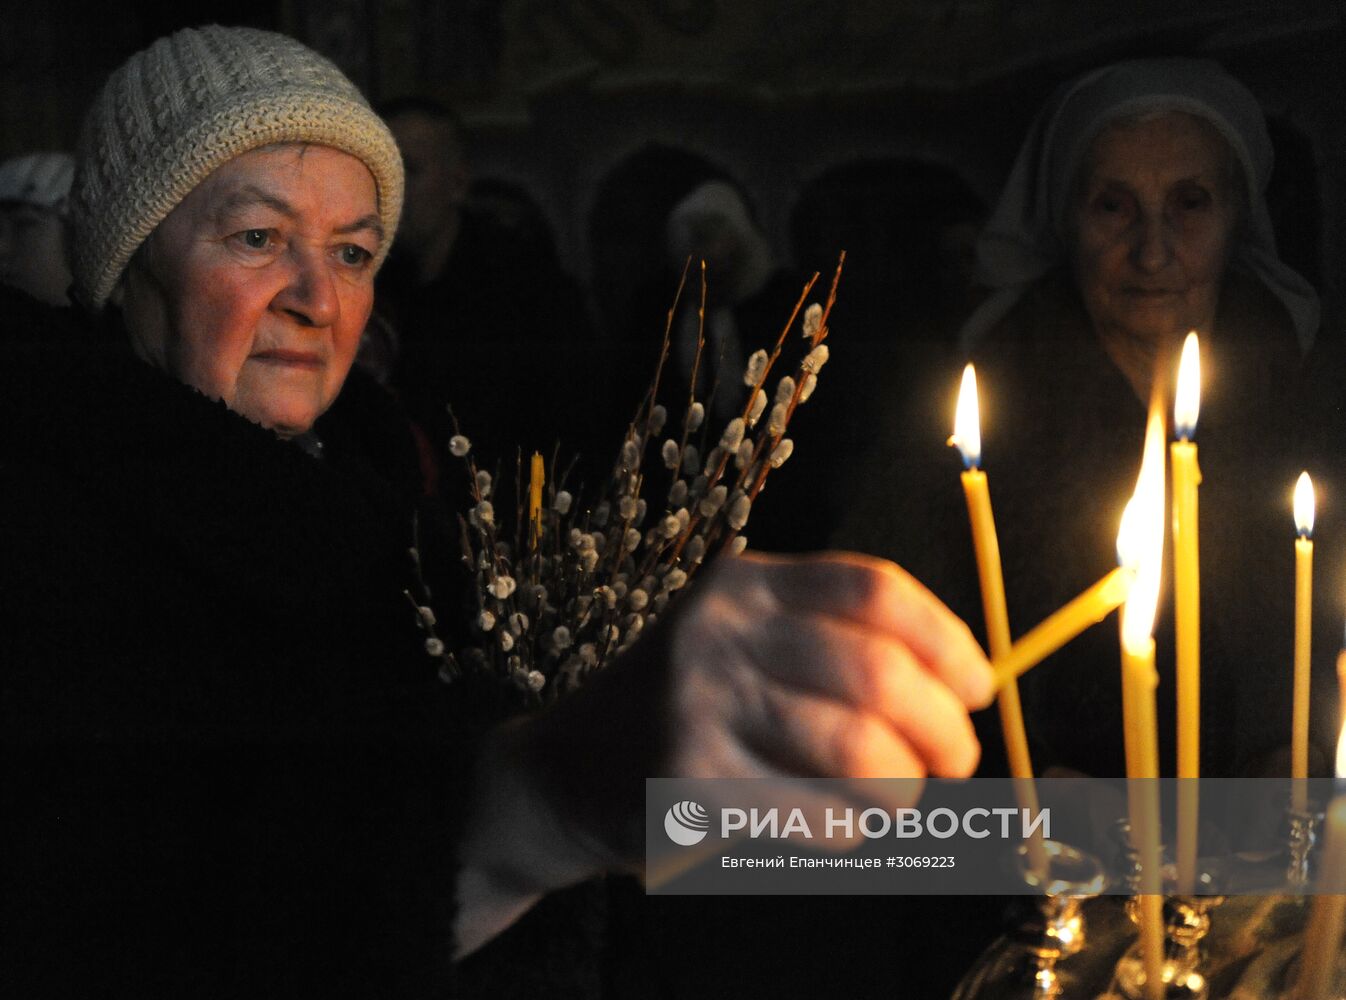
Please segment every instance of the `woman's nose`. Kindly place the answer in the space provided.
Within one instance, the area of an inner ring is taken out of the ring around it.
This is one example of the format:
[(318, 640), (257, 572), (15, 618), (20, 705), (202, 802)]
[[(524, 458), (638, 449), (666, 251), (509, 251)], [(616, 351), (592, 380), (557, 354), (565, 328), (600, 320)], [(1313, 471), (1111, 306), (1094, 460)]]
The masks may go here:
[(275, 299), (275, 306), (289, 314), (305, 326), (324, 327), (333, 325), (339, 315), (339, 300), (326, 254), (320, 249), (298, 246), (291, 249), (291, 270), (288, 282)]
[(1143, 273), (1151, 274), (1160, 271), (1169, 264), (1172, 258), (1172, 234), (1160, 215), (1147, 215), (1138, 221), (1133, 234), (1133, 242), (1131, 256), (1134, 266)]

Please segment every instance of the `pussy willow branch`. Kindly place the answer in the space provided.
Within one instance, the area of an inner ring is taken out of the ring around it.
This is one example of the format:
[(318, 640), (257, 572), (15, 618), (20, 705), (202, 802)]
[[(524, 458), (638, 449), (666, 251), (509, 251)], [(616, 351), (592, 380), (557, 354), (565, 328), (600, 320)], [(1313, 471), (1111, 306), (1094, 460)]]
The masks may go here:
[[(697, 338), (688, 389), (688, 401), (684, 412), (675, 465), (671, 471), (674, 483), (682, 478), (688, 440), (692, 433), (689, 417), (696, 402), (696, 390), (701, 359), (706, 344), (705, 329), (705, 307), (707, 295), (707, 271), (705, 259), (700, 261), (700, 294), (698, 308), (698, 323)], [(650, 573), (677, 538), (673, 540), (661, 540), (650, 546), (636, 574), (636, 579), (641, 580)], [(709, 421), (704, 409), (700, 427), (704, 428)], [(677, 561), (681, 551), (680, 546), (673, 551), (673, 562)], [(671, 510), (666, 502), (664, 510)], [(708, 403), (702, 405), (708, 408)]]
[[(736, 488), (741, 490), (748, 474), (755, 466), (756, 472), (752, 486), (745, 492), (751, 502), (756, 500), (772, 467), (770, 459), (786, 432), (797, 408), (809, 374), (813, 374), (816, 381), (817, 373), (806, 371), (803, 360), (796, 374), (794, 389), (786, 409), (780, 432), (774, 435), (764, 434), (754, 450), (753, 459), (745, 467)], [(827, 336), (830, 313), (836, 300), (837, 288), (844, 264), (845, 250), (840, 255), (817, 331), (811, 341), (810, 352), (822, 343)], [(721, 545), (721, 551), (727, 551), (740, 532), (730, 527)]]
[[(653, 417), (662, 371), (670, 352), (671, 332), (677, 308), (681, 298), (692, 259), (689, 255), (685, 262), (672, 303), (666, 315), (665, 329), (654, 379), (646, 396), (638, 408), (636, 415), (629, 426), (622, 450), (625, 450), (625, 441), (639, 439), (635, 488), (631, 494), (633, 501), (638, 504), (643, 481), (638, 471), (643, 467), (643, 454), (651, 435)], [(614, 574), (619, 570), (625, 547), (619, 544), (614, 547), (608, 574)], [(625, 473), (621, 467), (620, 453), (613, 467), (612, 479), (619, 480)], [(619, 540), (632, 525), (632, 517), (622, 517)], [(642, 410), (644, 414), (644, 432), (638, 436), (636, 429), (641, 420)], [(702, 278), (702, 300), (704, 305), (704, 272)]]
[[(508, 560), (498, 549), (494, 515), (489, 523), (483, 522), (479, 516), (475, 527), (482, 537), (483, 545), (482, 552), (490, 551), (489, 559), (492, 575), (497, 577), (503, 572), (512, 578), (511, 567)], [(485, 498), (481, 492), (475, 459), (469, 450), (467, 457), (467, 467), (471, 495), (475, 505), (480, 505)], [(506, 628), (509, 617), (519, 610), (516, 597), (519, 593), (519, 585), (516, 578), (514, 591), (507, 598), (496, 598), (504, 607), (503, 622), (497, 623)], [(461, 435), (461, 428), (452, 407), (446, 407), (455, 435)], [(481, 571), (478, 567), (479, 559), (473, 556), (469, 569), (475, 575)], [(485, 599), (478, 587), (480, 609), (485, 610)], [(471, 537), (467, 527), (463, 525), (465, 540)], [(460, 524), (464, 521), (460, 515)]]
[[(799, 314), (819, 277), (816, 271), (806, 283), (795, 305), (776, 342), (763, 371), (754, 384), (746, 402), (741, 416), (746, 425), (757, 393), (764, 391), (763, 387), (772, 367), (779, 356)], [(688, 526), (680, 534), (676, 540), (672, 552), (672, 561), (678, 562), (686, 545), (697, 532), (702, 519), (699, 509), (692, 511)], [(726, 451), (720, 457), (714, 472), (707, 476), (706, 496), (721, 480), (732, 456)], [(719, 525), (712, 523), (704, 533), (708, 550), (714, 539), (714, 533)], [(727, 500), (713, 516), (716, 520), (727, 517)], [(697, 566), (685, 566), (690, 579)]]
[[(804, 390), (809, 372), (805, 371), (802, 360), (795, 379), (795, 386), (787, 406), (781, 432), (773, 437), (765, 434), (754, 451), (753, 462), (755, 463), (764, 452), (769, 457), (785, 434), (789, 423), (798, 407), (800, 398)], [(827, 322), (836, 299), (836, 293), (845, 258), (845, 252), (842, 250), (834, 275), (827, 300), (820, 318), (818, 329), (812, 338), (810, 351), (822, 343), (828, 332)], [(760, 490), (765, 477), (760, 470), (749, 493), (750, 499), (755, 499)], [(749, 463), (744, 472), (744, 480), (748, 471), (752, 469), (753, 463)], [(735, 488), (743, 488), (741, 479)], [(769, 440), (770, 450), (763, 449)]]

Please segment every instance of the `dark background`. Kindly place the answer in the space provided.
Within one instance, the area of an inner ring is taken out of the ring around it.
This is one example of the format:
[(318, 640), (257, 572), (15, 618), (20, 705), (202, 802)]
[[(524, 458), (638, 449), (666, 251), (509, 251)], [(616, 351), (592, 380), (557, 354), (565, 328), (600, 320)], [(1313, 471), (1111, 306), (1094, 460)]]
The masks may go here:
[[(414, 93), (450, 101), (465, 117), (475, 175), (527, 194), (552, 230), (560, 258), (588, 289), (601, 333), (612, 338), (637, 286), (661, 267), (666, 210), (699, 178), (717, 173), (735, 177), (751, 195), (761, 224), (783, 262), (829, 275), (837, 248), (849, 250), (857, 275), (921, 295), (927, 212), (977, 215), (993, 202), (1032, 116), (1056, 84), (1098, 64), (1142, 54), (1215, 57), (1251, 88), (1269, 114), (1278, 156), (1270, 200), (1284, 256), (1322, 291), (1324, 339), (1341, 340), (1346, 307), (1346, 11), (1330, 0), (1139, 0), (1129, 3), (1094, 0), (534, 0), (245, 0), (239, 3), (146, 1), (92, 7), (83, 0), (0, 1), (0, 158), (39, 149), (73, 148), (80, 115), (107, 73), (133, 52), (174, 28), (212, 22), (282, 29), (334, 59), (377, 102)], [(998, 924), (1000, 904), (889, 899), (661, 899), (640, 903), (630, 891), (616, 901), (619, 953), (613, 996), (943, 996)], [(875, 339), (916, 337), (895, 309), (859, 335)]]
[[(475, 173), (528, 194), (551, 225), (562, 261), (592, 292), (596, 318), (610, 333), (641, 279), (659, 266), (663, 216), (690, 179), (724, 172), (750, 192), (761, 223), (785, 262), (830, 273), (835, 242), (845, 241), (857, 267), (866, 265), (918, 285), (919, 265), (892, 247), (892, 229), (920, 229), (930, 193), (954, 189), (991, 204), (1033, 113), (1057, 83), (1093, 66), (1130, 55), (1180, 54), (1215, 57), (1252, 89), (1271, 116), (1279, 160), (1271, 198), (1284, 256), (1325, 293), (1325, 336), (1335, 339), (1346, 316), (1346, 149), (1343, 9), (1335, 0), (1136, 0), (1130, 3), (1093, 0), (462, 0), (143, 0), (94, 8), (81, 0), (1, 1), (7, 13), (0, 37), (0, 155), (73, 145), (79, 116), (107, 72), (151, 39), (182, 26), (214, 21), (286, 30), (331, 57), (377, 101), (410, 94), (433, 96), (458, 106), (467, 121)], [(829, 234), (817, 222), (858, 203), (871, 206), (872, 233), (851, 223), (844, 236)]]

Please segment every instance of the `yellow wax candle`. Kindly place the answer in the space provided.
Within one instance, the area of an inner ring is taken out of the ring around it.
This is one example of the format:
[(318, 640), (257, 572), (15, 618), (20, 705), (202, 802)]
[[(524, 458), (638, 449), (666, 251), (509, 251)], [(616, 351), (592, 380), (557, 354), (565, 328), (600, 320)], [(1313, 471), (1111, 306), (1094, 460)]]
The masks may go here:
[(1162, 1000), (1167, 996), (1162, 974), (1163, 966), (1164, 930), (1162, 907), (1163, 896), (1156, 893), (1147, 893), (1139, 897), (1143, 966), (1146, 978), (1146, 1000)]
[[(1011, 648), (1010, 636), (997, 536), (991, 510), (986, 475), (978, 469), (964, 471), (961, 478), (967, 501), (978, 568), (989, 649), (993, 657), (1005, 656)], [(1021, 708), (1017, 681), (1012, 680), (999, 689), (999, 706), (1012, 776), (1016, 778), (1033, 778), (1033, 773)]]
[(1123, 646), (1124, 695), (1132, 707), (1130, 736), (1131, 754), (1128, 764), (1130, 815), (1133, 842), (1139, 857), (1141, 879), (1140, 884), (1141, 949), (1146, 979), (1147, 996), (1157, 1000), (1163, 996), (1162, 972), (1164, 937), (1160, 872), (1161, 864), (1158, 788), (1158, 764), (1156, 710), (1155, 703), (1158, 678), (1154, 665), (1154, 643), (1149, 640), (1141, 646)]
[(1333, 802), (1327, 816), (1328, 826), (1320, 887), (1324, 891), (1314, 899), (1305, 933), (1299, 974), (1294, 995), (1299, 1000), (1317, 1000), (1330, 996), (1333, 977), (1341, 955), (1343, 925), (1346, 920), (1346, 870), (1346, 796), (1338, 796)]
[[(1312, 585), (1314, 493), (1308, 472), (1303, 472), (1297, 481), (1294, 497), (1295, 521), (1298, 534), (1295, 544), (1295, 617), (1292, 740), (1292, 779), (1306, 779), (1308, 775)], [(1295, 809), (1303, 811), (1307, 805), (1307, 787), (1303, 780), (1295, 780), (1292, 800)]]
[(1012, 645), (1005, 655), (992, 657), (996, 686), (1002, 687), (1039, 663), (1092, 625), (1101, 621), (1126, 600), (1135, 575), (1130, 567), (1118, 567), (1038, 625)]
[(1157, 739), (1157, 718), (1155, 698), (1158, 682), (1158, 675), (1154, 665), (1154, 645), (1152, 639), (1147, 645), (1134, 650), (1123, 647), (1124, 680), (1131, 696), (1134, 756), (1127, 777), (1142, 779), (1155, 779), (1159, 778)]
[(1198, 511), (1198, 487), (1201, 481), (1196, 445), (1191, 441), (1199, 411), (1199, 344), (1195, 331), (1188, 333), (1181, 357), (1175, 403), (1175, 429), (1179, 439), (1170, 445), (1173, 503), (1172, 525), (1173, 533), (1175, 586), (1177, 706), (1177, 775), (1180, 780), (1178, 799), (1177, 854), (1180, 892), (1190, 893), (1194, 888), (1197, 859), (1198, 799), (1200, 728), (1200, 629)]
[(1338, 654), (1336, 665), (1339, 687), (1339, 722), (1346, 727), (1346, 646)]
[[(1129, 777), (1134, 776), (1142, 769), (1138, 759), (1138, 749), (1136, 735), (1138, 728), (1136, 719), (1138, 710), (1136, 702), (1133, 682), (1129, 679), (1124, 660), (1121, 686), (1125, 773)], [(1133, 795), (1133, 788), (1128, 784), (1128, 799)], [(1119, 616), (1119, 644), (1121, 641), (1121, 622)], [(1125, 648), (1121, 642), (1121, 648)]]
[[(1346, 794), (1339, 794), (1333, 800), (1326, 814), (1326, 837), (1321, 865), (1317, 896), (1314, 900), (1305, 932), (1298, 975), (1292, 996), (1297, 1000), (1316, 1000), (1330, 996), (1335, 972), (1341, 956), (1343, 925), (1346, 921)], [(1346, 775), (1346, 724), (1338, 743), (1337, 764), (1338, 788)]]
[[(977, 466), (980, 458), (980, 425), (974, 366), (969, 364), (965, 367), (951, 442), (959, 448), (968, 467), (961, 477), (968, 509), (978, 571), (989, 650), (993, 657), (1006, 655), (1010, 648), (1010, 635), (998, 540), (990, 501), (987, 477)], [(1013, 680), (1000, 688), (997, 701), (1011, 776), (1015, 779), (1016, 797), (1020, 808), (1036, 816), (1039, 804), (1017, 682)], [(1035, 836), (1026, 841), (1030, 871), (1043, 873), (1049, 872), (1049, 863), (1041, 836)]]
[(543, 459), (540, 453), (534, 452), (531, 459), (530, 472), (529, 516), (530, 534), (530, 545), (535, 548), (540, 536), (543, 490), (545, 478), (545, 467)]
[(1148, 999), (1161, 1000), (1165, 993), (1162, 972), (1164, 938), (1161, 901), (1158, 790), (1158, 749), (1155, 698), (1157, 683), (1152, 635), (1162, 572), (1164, 530), (1163, 515), (1165, 477), (1163, 414), (1153, 406), (1147, 424), (1143, 459), (1135, 493), (1125, 512), (1118, 538), (1118, 550), (1123, 562), (1136, 566), (1136, 579), (1123, 608), (1121, 630), (1123, 697), (1127, 712), (1128, 779), (1142, 779), (1142, 786), (1129, 782), (1132, 833), (1141, 866), (1140, 936)]

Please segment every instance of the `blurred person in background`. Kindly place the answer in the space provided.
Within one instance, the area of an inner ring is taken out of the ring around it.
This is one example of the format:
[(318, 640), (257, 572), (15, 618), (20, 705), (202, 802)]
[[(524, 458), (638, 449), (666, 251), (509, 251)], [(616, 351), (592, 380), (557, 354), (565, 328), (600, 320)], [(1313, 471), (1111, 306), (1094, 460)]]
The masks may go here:
[[(992, 480), (1011, 624), (1016, 635), (1041, 620), (1115, 565), (1115, 538), (1121, 511), (1134, 486), (1151, 386), (1157, 370), (1168, 380), (1166, 411), (1170, 421), (1179, 350), (1189, 329), (1199, 331), (1203, 384), (1197, 439), (1201, 456), (1202, 704), (1203, 774), (1288, 774), (1288, 761), (1278, 757), (1290, 729), (1290, 686), (1283, 681), (1289, 643), (1292, 518), (1287, 497), (1301, 468), (1330, 476), (1323, 425), (1310, 419), (1304, 358), (1318, 327), (1318, 296), (1304, 279), (1279, 259), (1265, 200), (1274, 155), (1261, 107), (1247, 88), (1212, 61), (1170, 58), (1127, 61), (1100, 68), (1064, 85), (1035, 119), (978, 246), (979, 275), (990, 294), (962, 328), (962, 347), (977, 365), (985, 469)], [(967, 518), (957, 486), (958, 456), (947, 447), (959, 364), (942, 376), (949, 392), (918, 391), (884, 427), (837, 542), (905, 561), (967, 620), (982, 619)], [(1105, 776), (1123, 774), (1119, 687), (1115, 632), (1093, 628), (1020, 683), (1038, 770), (1056, 765)], [(1161, 607), (1156, 634), (1162, 691), (1173, 691), (1172, 616)], [(1172, 696), (1159, 698), (1161, 750), (1171, 762), (1175, 710)], [(1336, 649), (1335, 612), (1324, 604), (1321, 651)], [(1330, 663), (1317, 664), (1325, 695)], [(983, 766), (1004, 767), (993, 749)], [(988, 748), (1002, 747), (999, 735), (986, 734)], [(1320, 577), (1338, 572), (1320, 561)], [(1321, 711), (1335, 702), (1315, 697)]]
[[(450, 108), (426, 99), (408, 98), (388, 103), (381, 110), (401, 149), (406, 169), (406, 195), (397, 244), (378, 280), (378, 308), (397, 331), (401, 351), (392, 385), (439, 450), (452, 432), (445, 410), (447, 403), (480, 450), (512, 467), (515, 447), (548, 451), (555, 440), (555, 414), (573, 400), (574, 387), (592, 361), (593, 332), (584, 295), (546, 242), (503, 224), (493, 213), (474, 208), (468, 201), (472, 178), (462, 122)], [(587, 440), (567, 441), (568, 448), (587, 444)]]
[(74, 160), (69, 154), (53, 152), (23, 155), (0, 163), (0, 282), (22, 290), (40, 301), (55, 305), (69, 305), (68, 294), (72, 279), (67, 251), (68, 198), (74, 171)]

